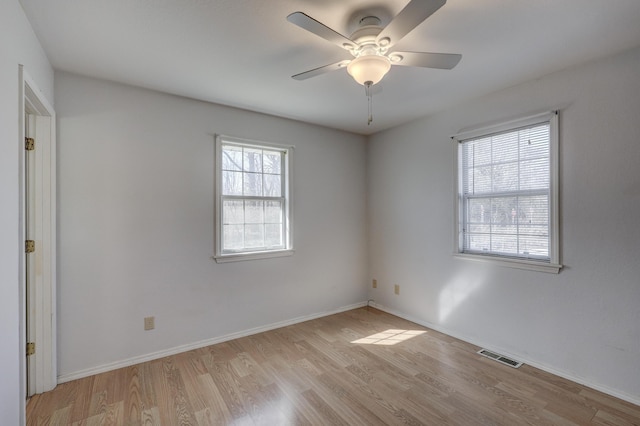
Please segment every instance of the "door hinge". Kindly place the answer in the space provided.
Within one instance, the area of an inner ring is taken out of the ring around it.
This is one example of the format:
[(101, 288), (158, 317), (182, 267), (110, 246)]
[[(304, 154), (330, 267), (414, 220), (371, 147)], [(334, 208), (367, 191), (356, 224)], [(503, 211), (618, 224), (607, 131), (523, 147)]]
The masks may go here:
[(27, 151), (31, 151), (35, 149), (35, 142), (34, 138), (25, 137), (25, 148)]
[(25, 252), (28, 253), (33, 253), (35, 250), (35, 241), (33, 240), (26, 240), (25, 243)]
[(28, 343), (27, 344), (26, 351), (26, 355), (29, 356), (34, 355), (35, 353), (35, 344), (34, 342), (30, 342)]

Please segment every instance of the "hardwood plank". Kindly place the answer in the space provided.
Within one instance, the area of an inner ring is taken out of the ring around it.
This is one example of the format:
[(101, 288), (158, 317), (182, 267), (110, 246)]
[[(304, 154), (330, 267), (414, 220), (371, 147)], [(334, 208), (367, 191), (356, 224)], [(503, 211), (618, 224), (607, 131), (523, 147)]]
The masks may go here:
[(70, 405), (65, 407), (54, 411), (50, 419), (50, 420), (49, 424), (54, 425), (59, 425), (68, 424), (69, 422), (68, 416), (69, 418)]
[(396, 424), (399, 420), (397, 414), (399, 410), (389, 398), (379, 392), (379, 388), (384, 392), (390, 392), (385, 387), (381, 385), (374, 388), (363, 382), (357, 376), (343, 375), (336, 372), (330, 376), (338, 383), (342, 385), (346, 392), (348, 392), (353, 399), (364, 406), (376, 416), (382, 420), (385, 424)]
[(226, 424), (230, 423), (233, 417), (212, 376), (208, 374), (203, 374), (198, 377), (199, 388), (203, 398), (207, 400), (208, 405), (202, 412), (205, 417), (213, 424)]
[(286, 410), (294, 409), (303, 420), (300, 424), (309, 424), (318, 425), (323, 424), (323, 418), (321, 413), (317, 411), (307, 398), (303, 397), (304, 393), (310, 390), (313, 385), (311, 379), (290, 368), (281, 364), (271, 362), (265, 366), (273, 375), (275, 384), (282, 395), (281, 402), (287, 406)]
[(342, 418), (336, 412), (323, 398), (319, 397), (313, 389), (310, 389), (303, 392), (303, 397), (309, 402), (311, 406), (315, 408), (318, 413), (322, 416), (322, 424), (341, 425), (348, 426), (348, 423)]
[(172, 425), (196, 425), (191, 404), (187, 397), (180, 371), (175, 366), (173, 357), (167, 357), (156, 363), (155, 373), (159, 380), (157, 398), (160, 403), (158, 406), (162, 420)]
[(137, 365), (132, 367), (121, 369), (126, 373), (124, 382), (127, 386), (119, 391), (122, 392), (124, 398), (123, 405), (124, 410), (123, 415), (126, 424), (136, 425), (140, 423), (142, 418), (142, 412), (144, 409), (144, 405), (142, 402), (139, 368)]
[(144, 426), (153, 426), (161, 424), (161, 416), (158, 407), (153, 407), (143, 411), (142, 414), (141, 424)]
[(612, 413), (603, 410), (599, 410), (596, 414), (593, 419), (592, 424), (596, 425), (617, 426), (636, 426), (640, 425), (640, 419), (632, 420), (624, 418)]
[(242, 393), (230, 370), (230, 366), (226, 363), (214, 363), (209, 370), (209, 373), (213, 379), (221, 397), (228, 410), (231, 414), (232, 418), (239, 419), (248, 415), (243, 403), (241, 395)]

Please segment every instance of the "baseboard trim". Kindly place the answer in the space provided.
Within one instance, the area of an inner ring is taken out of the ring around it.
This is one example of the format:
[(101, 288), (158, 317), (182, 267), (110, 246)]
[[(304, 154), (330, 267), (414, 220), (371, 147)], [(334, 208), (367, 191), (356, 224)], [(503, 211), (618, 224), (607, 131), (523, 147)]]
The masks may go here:
[(402, 312), (374, 302), (369, 302), (369, 306), (415, 323), (479, 347), (488, 347), (509, 357), (517, 359), (523, 363), (557, 376), (574, 382), (633, 404), (640, 406), (640, 397), (635, 395), (628, 394), (608, 387), (590, 382), (585, 379), (562, 370), (557, 369), (548, 365), (534, 361), (521, 354), (514, 353), (486, 342), (483, 342), (434, 324), (413, 317)]
[(196, 349), (272, 330), (339, 313), (367, 306), (367, 302), (359, 302), (330, 311), (326, 311), (274, 323), (267, 325), (254, 328), (192, 343), (170, 348), (152, 353), (134, 357), (58, 376), (57, 381), (59, 384), (118, 369), (150, 361)]

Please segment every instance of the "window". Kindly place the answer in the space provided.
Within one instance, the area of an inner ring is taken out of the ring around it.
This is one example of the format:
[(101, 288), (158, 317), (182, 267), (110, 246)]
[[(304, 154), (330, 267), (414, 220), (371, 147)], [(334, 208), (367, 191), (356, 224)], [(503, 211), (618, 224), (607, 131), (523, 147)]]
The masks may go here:
[(466, 132), (454, 137), (458, 143), (458, 216), (456, 234), (458, 254), (471, 258), (496, 261), (512, 266), (558, 273), (559, 268), (557, 157), (557, 113), (541, 115), (471, 132)]
[(216, 139), (216, 248), (215, 259), (219, 262), (223, 261), (242, 260), (288, 255), (292, 255), (290, 173), (293, 148), (249, 141), (218, 135)]

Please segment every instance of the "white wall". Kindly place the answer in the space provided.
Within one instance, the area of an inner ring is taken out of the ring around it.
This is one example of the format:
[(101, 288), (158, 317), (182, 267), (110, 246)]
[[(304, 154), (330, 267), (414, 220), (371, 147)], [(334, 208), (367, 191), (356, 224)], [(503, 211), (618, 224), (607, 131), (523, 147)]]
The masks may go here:
[[(353, 134), (64, 73), (56, 73), (55, 88), (59, 135), (58, 199), (59, 213), (59, 322), (58, 326), (59, 374), (67, 377), (109, 364), (304, 316), (331, 311), (366, 300), (367, 267), (365, 210), (366, 206), (365, 138)], [(293, 171), (295, 255), (291, 257), (220, 264), (210, 259), (213, 253), (213, 162), (215, 133), (295, 146)], [(156, 316), (156, 330), (143, 332), (143, 316)]]
[[(372, 137), (368, 150), (371, 278), (378, 278), (378, 290), (370, 290), (371, 298), (389, 310), (460, 337), (506, 352), (640, 404), (640, 225), (640, 48), (599, 62), (564, 71), (478, 99), (429, 118), (425, 118)], [(565, 267), (559, 275), (505, 268), (453, 258), (454, 146), (449, 137), (461, 129), (560, 107), (560, 118), (562, 253)], [(400, 297), (393, 294), (393, 283), (401, 284)]]
[(19, 425), (21, 421), (26, 391), (22, 387), (20, 351), (20, 322), (22, 297), (19, 279), (19, 254), (25, 243), (19, 243), (19, 213), (20, 209), (19, 182), (20, 173), (19, 108), (19, 86), (18, 76), (19, 64), (23, 64), (25, 69), (38, 85), (49, 102), (53, 103), (53, 71), (17, 0), (3, 0), (0, 4), (0, 268), (0, 416), (3, 424)]

